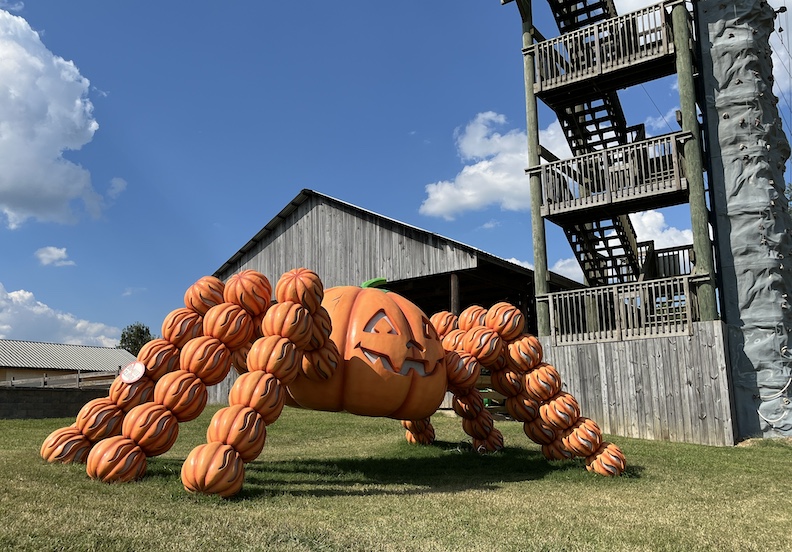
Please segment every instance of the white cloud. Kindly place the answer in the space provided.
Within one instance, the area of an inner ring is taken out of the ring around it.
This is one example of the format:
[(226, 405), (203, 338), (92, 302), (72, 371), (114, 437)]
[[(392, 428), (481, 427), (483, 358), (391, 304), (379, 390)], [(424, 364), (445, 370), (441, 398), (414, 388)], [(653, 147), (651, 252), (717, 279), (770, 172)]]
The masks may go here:
[(501, 224), (499, 221), (492, 219), (480, 226), (481, 229), (488, 230), (501, 226)]
[(31, 292), (23, 290), (8, 292), (0, 282), (0, 338), (96, 346), (114, 347), (118, 345), (121, 331), (117, 328), (76, 318), (71, 314), (57, 311), (36, 300)]
[(52, 246), (48, 246), (39, 249), (34, 253), (42, 266), (53, 265), (58, 267), (65, 266), (71, 266), (75, 265), (75, 262), (69, 259), (66, 248), (59, 248)]
[(20, 1), (14, 2), (6, 0), (0, 0), (0, 9), (17, 12), (24, 9), (24, 3)]
[(566, 258), (557, 260), (550, 269), (550, 271), (566, 277), (575, 281), (582, 283), (584, 283), (584, 278), (582, 270), (576, 258)]
[(681, 229), (674, 227), (669, 227), (666, 222), (663, 213), (655, 210), (650, 210), (642, 212), (631, 214), (630, 219), (636, 232), (638, 241), (644, 241), (653, 240), (655, 249), (660, 249), (684, 245), (689, 245), (693, 243), (693, 237), (692, 230), (688, 229)]
[(49, 51), (40, 40), (40, 35), (22, 18), (0, 10), (0, 145), (0, 211), (5, 217), (7, 226), (13, 230), (29, 219), (54, 222), (72, 222), (79, 218), (78, 207), (96, 218), (103, 208), (103, 199), (92, 186), (89, 171), (64, 158), (63, 153), (68, 150), (77, 150), (90, 141), (99, 126), (92, 116), (93, 106), (88, 98), (89, 82), (71, 61), (67, 61)]
[(664, 134), (681, 130), (676, 118), (676, 111), (680, 109), (677, 105), (669, 109), (664, 115), (659, 115), (655, 117), (648, 116), (645, 120), (645, 125), (649, 135), (660, 134)]
[[(442, 217), (450, 221), (464, 212), (482, 209), (491, 205), (498, 205), (505, 210), (518, 211), (530, 209), (530, 198), (528, 180), (524, 173), (527, 163), (527, 137), (524, 131), (513, 129), (501, 134), (497, 129), (507, 124), (505, 116), (490, 111), (477, 114), (464, 128), (455, 132), (457, 148), (462, 161), (467, 163), (454, 179), (441, 181), (426, 185), (427, 196), (419, 210), (421, 214)], [(569, 149), (559, 124), (556, 122), (540, 133), (540, 143), (561, 157), (569, 156)]]
[(110, 186), (107, 192), (108, 199), (113, 200), (117, 199), (126, 188), (128, 183), (122, 178), (116, 177), (111, 179)]
[(527, 261), (523, 261), (512, 257), (513, 258), (505, 259), (507, 261), (512, 263), (523, 267), (532, 270), (534, 269), (534, 265), (531, 263)]

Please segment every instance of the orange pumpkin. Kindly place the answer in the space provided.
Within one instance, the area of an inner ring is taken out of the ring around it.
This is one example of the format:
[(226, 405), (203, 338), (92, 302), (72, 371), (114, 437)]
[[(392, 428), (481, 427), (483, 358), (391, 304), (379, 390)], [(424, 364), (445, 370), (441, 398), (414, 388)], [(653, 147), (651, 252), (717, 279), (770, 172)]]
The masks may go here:
[(493, 429), (487, 436), (485, 439), (479, 439), (474, 437), (472, 442), (473, 448), (477, 453), (491, 452), (495, 452), (504, 448), (504, 441), (502, 433), (497, 429)]
[(541, 419), (548, 425), (557, 430), (565, 430), (574, 424), (578, 419), (580, 415), (580, 409), (577, 400), (570, 394), (562, 391), (541, 405), (539, 410)]
[(189, 340), (202, 335), (202, 316), (190, 309), (186, 308), (179, 308), (172, 311), (167, 315), (162, 324), (162, 335), (164, 339), (181, 349)]
[(157, 338), (146, 343), (137, 354), (137, 360), (146, 365), (145, 376), (156, 382), (161, 376), (178, 368), (179, 364), (180, 350), (177, 346), (165, 339)]
[(183, 370), (179, 370), (164, 375), (157, 384), (154, 393), (154, 401), (170, 410), (179, 422), (186, 422), (195, 419), (203, 412), (208, 400), (208, 391), (203, 381), (194, 374)]
[(41, 447), (40, 452), (41, 457), (46, 461), (50, 463), (84, 463), (87, 458), (93, 444), (76, 427), (70, 426), (55, 430), (46, 438)]
[(494, 430), (494, 422), (492, 416), (486, 411), (485, 411), (475, 419), (467, 419), (463, 418), (462, 425), (465, 433), (476, 439), (485, 440), (490, 433)]
[(294, 343), (298, 348), (302, 348), (309, 344), (313, 335), (312, 328), (312, 319), (308, 310), (298, 303), (286, 301), (272, 306), (266, 313), (262, 321), (261, 332), (266, 336), (280, 336), (288, 339)]
[(187, 457), (182, 467), (181, 476), (184, 487), (188, 492), (195, 492), (207, 494), (215, 494), (225, 497), (233, 496), (240, 491), (244, 480), (244, 463), (238, 453), (229, 445), (217, 442), (212, 442), (200, 445), (193, 449)]
[(523, 390), (518, 395), (511, 397), (507, 397), (505, 402), (507, 410), (512, 418), (519, 421), (525, 422), (533, 420), (539, 415), (539, 411), (540, 403)]
[(111, 385), (109, 392), (109, 398), (114, 402), (125, 412), (126, 412), (138, 405), (144, 403), (151, 402), (154, 394), (155, 382), (149, 378), (144, 376), (132, 383), (124, 382), (119, 375)]
[(559, 373), (554, 367), (546, 363), (542, 363), (535, 369), (524, 375), (523, 386), (526, 391), (537, 400), (542, 401), (548, 400), (559, 392), (562, 386), (562, 381)]
[(297, 377), (300, 358), (295, 344), (287, 338), (275, 335), (260, 338), (253, 343), (247, 359), (247, 367), (250, 372), (262, 371), (273, 374), (282, 384), (287, 385)]
[(523, 427), (526, 436), (534, 442), (541, 445), (552, 443), (556, 438), (558, 433), (557, 430), (545, 423), (540, 416), (524, 422)]
[(457, 393), (464, 392), (476, 385), (481, 371), (481, 367), (476, 357), (466, 352), (448, 351), (446, 354), (446, 363), (448, 375), (448, 386), (451, 391)]
[(97, 479), (107, 483), (114, 482), (127, 482), (139, 479), (146, 473), (146, 456), (141, 449), (133, 440), (119, 435), (105, 439), (96, 444), (88, 455), (86, 466), (86, 472), (91, 479)]
[(467, 331), (476, 326), (484, 326), (484, 321), (487, 311), (484, 307), (477, 305), (471, 305), (462, 311), (458, 317), (457, 324), (460, 330)]
[(249, 313), (240, 306), (233, 303), (221, 303), (209, 309), (205, 314), (203, 320), (203, 335), (217, 338), (231, 350), (242, 347), (250, 341), (254, 334), (253, 319)]
[(491, 373), (491, 384), (493, 389), (506, 397), (514, 397), (520, 394), (522, 390), (522, 379), (519, 373), (509, 370), (499, 370)]
[(229, 405), (238, 405), (250, 407), (260, 414), (267, 425), (273, 423), (281, 414), (286, 398), (286, 391), (274, 375), (261, 371), (254, 371), (243, 374), (236, 380), (229, 393)]
[(463, 350), (475, 356), (482, 364), (487, 365), (494, 362), (502, 352), (503, 342), (497, 332), (484, 326), (475, 326), (466, 331), (461, 343)]
[(442, 346), (447, 351), (462, 351), (463, 349), (461, 344), (466, 334), (466, 330), (456, 328), (449, 331), (442, 339)]
[(316, 350), (322, 348), (329, 339), (332, 329), (332, 323), (329, 314), (325, 308), (320, 306), (315, 312), (311, 313), (312, 325), (311, 323), (312, 333), (309, 343), (305, 347), (306, 350)]
[(441, 311), (434, 314), (430, 317), (430, 321), (433, 325), (441, 338), (445, 337), (449, 332), (455, 329), (458, 329), (458, 317), (449, 311)]
[(321, 348), (314, 350), (305, 352), (301, 364), (301, 372), (306, 378), (317, 381), (321, 381), (329, 379), (338, 367), (340, 360), (340, 354), (335, 344), (332, 340), (328, 340)]
[(115, 402), (109, 398), (98, 398), (90, 401), (83, 406), (76, 417), (75, 427), (92, 442), (96, 442), (109, 437), (117, 435), (121, 432), (121, 426), (124, 416), (123, 411), (117, 406)]
[(596, 453), (602, 442), (602, 433), (598, 425), (591, 419), (584, 417), (580, 417), (575, 424), (563, 432), (562, 438), (565, 448), (576, 455), (586, 457)]
[(542, 445), (541, 450), (546, 459), (559, 461), (571, 459), (573, 455), (564, 445), (562, 439), (557, 438), (549, 443)]
[(224, 301), (234, 303), (242, 307), (254, 317), (264, 313), (270, 307), (272, 295), (272, 286), (268, 279), (261, 273), (248, 269), (233, 275), (226, 281), (223, 293)]
[(484, 403), (480, 393), (476, 392), (461, 396), (454, 396), (452, 400), (452, 405), (455, 412), (462, 418), (472, 420), (478, 418), (484, 408)]
[(133, 440), (143, 451), (147, 457), (157, 456), (169, 451), (177, 439), (179, 430), (178, 421), (172, 412), (163, 405), (155, 403), (149, 403), (133, 408), (125, 417), (122, 429), (122, 435)]
[(283, 274), (277, 283), (275, 289), (276, 300), (280, 303), (289, 301), (301, 304), (304, 307), (311, 313), (317, 312), (320, 308), (324, 293), (322, 281), (316, 273), (305, 268), (296, 268)]
[(266, 425), (262, 417), (252, 408), (240, 405), (233, 405), (217, 411), (211, 420), (207, 432), (207, 442), (218, 442), (232, 446), (237, 452), (245, 463), (251, 462), (257, 458), (265, 445), (266, 435)]
[(541, 344), (537, 338), (530, 334), (523, 334), (516, 339), (510, 342), (507, 347), (509, 360), (511, 364), (517, 371), (524, 372), (528, 372), (536, 368), (542, 360), (542, 348)]
[(207, 336), (201, 336), (189, 341), (182, 349), (180, 355), (180, 369), (192, 372), (200, 378), (207, 387), (218, 384), (227, 376), (231, 366), (231, 352), (219, 339)]
[(447, 381), (444, 351), (440, 340), (428, 317), (415, 305), (400, 295), (379, 289), (344, 286), (326, 290), (322, 305), (330, 312), (333, 327), (331, 338), (336, 344), (341, 357), (340, 365), (331, 378), (323, 382), (314, 382), (303, 376), (298, 377), (289, 387), (290, 393), (296, 403), (306, 408), (334, 411), (345, 410), (354, 414), (402, 419), (422, 419), (434, 413), (443, 400)]
[(594, 454), (586, 457), (586, 466), (587, 470), (605, 476), (614, 476), (622, 474), (626, 468), (626, 461), (623, 452), (614, 444), (607, 442), (603, 442)]
[(523, 314), (518, 308), (511, 304), (506, 302), (501, 302), (495, 304), (487, 310), (484, 319), (484, 325), (496, 331), (504, 341), (510, 341), (516, 338), (524, 331), (525, 321)]
[(223, 293), (225, 287), (223, 282), (219, 279), (213, 276), (204, 276), (189, 287), (185, 293), (184, 298), (185, 307), (192, 310), (202, 316), (212, 307), (216, 305), (224, 302)]

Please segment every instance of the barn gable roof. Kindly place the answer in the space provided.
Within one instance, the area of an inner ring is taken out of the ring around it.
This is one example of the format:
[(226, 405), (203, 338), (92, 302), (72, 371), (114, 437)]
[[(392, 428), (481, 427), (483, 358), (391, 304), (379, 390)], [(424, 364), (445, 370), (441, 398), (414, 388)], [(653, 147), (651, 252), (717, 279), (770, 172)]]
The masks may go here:
[(116, 372), (118, 368), (135, 360), (135, 356), (123, 349), (91, 346), (62, 344), (16, 340), (0, 340), (0, 368), (42, 369), (51, 370), (69, 370), (91, 372)]
[[(474, 247), (423, 229), (419, 228), (332, 197), (310, 189), (303, 189), (255, 235), (222, 265), (215, 272), (215, 276), (221, 277), (226, 276), (237, 269), (244, 258), (261, 247), (260, 244), (265, 240), (302, 205), (311, 199), (319, 199), (327, 204), (336, 206), (366, 219), (377, 221), (381, 226), (388, 227), (426, 242), (446, 244), (475, 258), (493, 264), (502, 266), (515, 273), (520, 273), (532, 279), (533, 275), (532, 270)], [(550, 281), (564, 288), (582, 287), (579, 283), (551, 272)]]

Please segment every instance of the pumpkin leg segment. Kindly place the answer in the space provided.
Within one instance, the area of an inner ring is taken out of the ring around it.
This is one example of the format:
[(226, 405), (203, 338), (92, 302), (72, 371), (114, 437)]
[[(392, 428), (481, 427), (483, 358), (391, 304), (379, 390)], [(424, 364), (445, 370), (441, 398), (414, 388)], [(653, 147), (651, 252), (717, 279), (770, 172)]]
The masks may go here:
[(402, 420), (401, 425), (406, 429), (405, 436), (407, 441), (412, 444), (431, 445), (435, 439), (435, 432), (429, 417), (419, 420)]

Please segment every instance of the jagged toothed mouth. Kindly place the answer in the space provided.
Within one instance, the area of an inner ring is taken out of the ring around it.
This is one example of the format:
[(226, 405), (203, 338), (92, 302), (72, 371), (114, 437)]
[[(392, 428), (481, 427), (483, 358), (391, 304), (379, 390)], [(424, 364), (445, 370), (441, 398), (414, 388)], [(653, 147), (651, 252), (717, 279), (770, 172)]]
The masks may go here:
[(374, 365), (378, 359), (384, 368), (395, 373), (406, 375), (412, 370), (421, 376), (426, 376), (426, 370), (423, 362), (410, 359), (406, 359), (398, 370), (393, 366), (389, 358), (383, 356), (361, 347), (361, 350), (371, 364)]

